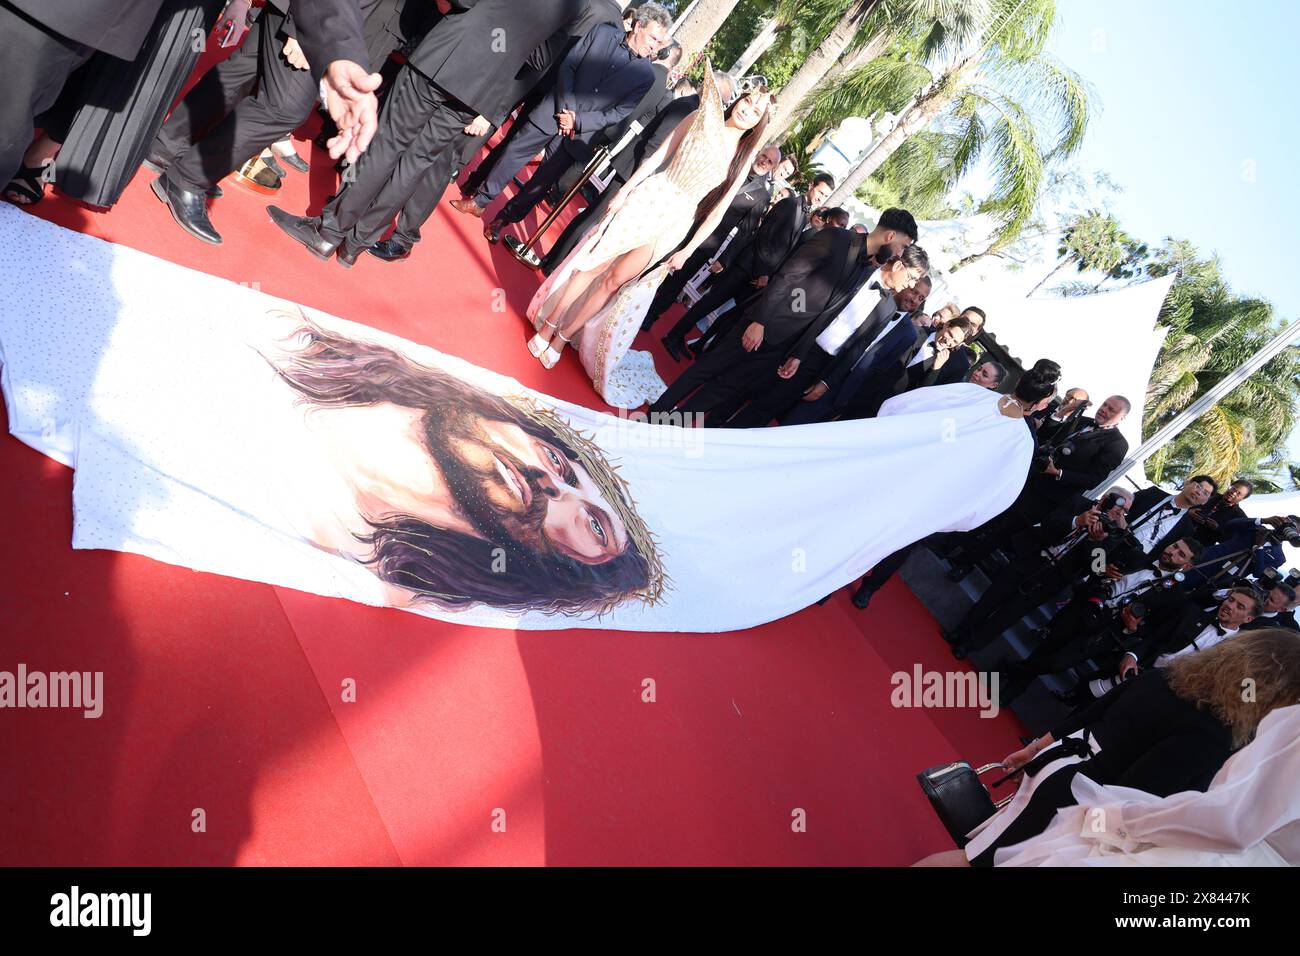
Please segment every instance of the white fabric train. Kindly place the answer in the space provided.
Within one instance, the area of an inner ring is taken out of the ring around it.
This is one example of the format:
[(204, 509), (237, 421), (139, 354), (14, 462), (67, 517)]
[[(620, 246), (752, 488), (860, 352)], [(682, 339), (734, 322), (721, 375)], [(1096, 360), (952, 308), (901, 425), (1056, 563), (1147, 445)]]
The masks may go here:
[[(347, 476), (333, 473), (341, 445), (324, 446), (316, 426), (338, 411), (309, 410), (267, 362), (296, 322), (299, 308), (251, 289), (52, 225), (7, 207), (0, 209), (0, 268), (7, 280), (0, 312), (0, 355), (11, 432), (38, 451), (75, 468), (73, 547), (136, 552), (171, 564), (373, 604), (405, 605), (410, 592), (381, 581), (360, 544), (350, 556), (317, 540), (301, 513), (315, 502), (337, 504)], [(380, 345), (491, 396), (503, 396), (539, 421), (553, 421), (587, 452), (585, 476), (606, 479), (587, 498), (606, 507), (577, 512), (576, 530), (612, 547), (655, 552), (645, 576), (599, 612), (487, 601), (458, 609), (434, 602), (409, 604), (415, 612), (458, 623), (531, 629), (576, 627), (703, 632), (748, 628), (793, 613), (852, 581), (897, 548), (937, 531), (971, 529), (1006, 508), (1020, 491), (1033, 449), (1027, 426), (996, 411), (997, 395), (970, 383), (923, 389), (892, 399), (875, 420), (743, 431), (684, 429), (615, 417), (538, 395), (506, 377), (364, 326), (308, 311), (311, 321), (347, 340)], [(493, 500), (527, 504), (522, 473), (503, 452), (482, 484)], [(591, 480), (546, 483), (530, 486), (560, 496), (593, 487)], [(594, 565), (577, 563), (579, 577)]]

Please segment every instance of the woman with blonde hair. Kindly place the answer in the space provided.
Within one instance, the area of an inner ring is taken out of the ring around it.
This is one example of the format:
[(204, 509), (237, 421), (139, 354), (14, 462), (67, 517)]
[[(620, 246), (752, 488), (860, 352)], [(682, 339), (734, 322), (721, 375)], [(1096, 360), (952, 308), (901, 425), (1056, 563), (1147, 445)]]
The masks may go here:
[[(1115, 845), (1141, 848), (1122, 821), (1133, 815), (1149, 838), (1194, 851), (1244, 852), (1276, 834), (1280, 849), (1262, 852), (1271, 861), (1300, 852), (1300, 836), (1294, 823), (1300, 816), (1296, 777), (1300, 758), (1284, 728), (1295, 728), (1300, 697), (1300, 633), (1281, 629), (1263, 629), (1239, 634), (1207, 650), (1182, 656), (1159, 668), (1149, 669), (1072, 715), (1047, 734), (1004, 759), (1005, 768), (1026, 774), (1011, 803), (976, 829), (966, 849), (935, 854), (917, 865), (948, 866), (1046, 862), (1093, 854), (1077, 849), (1091, 830)], [(1277, 710), (1262, 748), (1241, 755), (1240, 767), (1224, 767), (1229, 757), (1254, 741), (1264, 721)], [(1103, 810), (1094, 801), (1135, 796), (1146, 811)], [(1269, 766), (1275, 787), (1261, 794), (1258, 779), (1242, 781), (1244, 769)], [(1080, 792), (1092, 803), (1091, 812), (1081, 821), (1076, 805)], [(1064, 807), (1066, 820), (1081, 824), (1071, 837), (1057, 815)], [(1154, 806), (1155, 798), (1167, 798), (1166, 820)], [(1182, 828), (1175, 822), (1179, 812), (1188, 823)], [(1193, 793), (1206, 791), (1214, 783), (1219, 794)]]

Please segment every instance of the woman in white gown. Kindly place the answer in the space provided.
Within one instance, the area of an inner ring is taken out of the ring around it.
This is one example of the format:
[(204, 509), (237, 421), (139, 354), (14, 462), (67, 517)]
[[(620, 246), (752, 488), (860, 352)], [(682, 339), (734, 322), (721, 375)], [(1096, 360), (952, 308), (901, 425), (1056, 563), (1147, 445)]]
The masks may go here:
[[(712, 233), (745, 178), (761, 145), (769, 114), (770, 96), (761, 84), (740, 96), (725, 108), (710, 67), (706, 62), (700, 107), (686, 119), (655, 153), (646, 159), (612, 202), (604, 218), (537, 292), (527, 312), (537, 331), (528, 348), (547, 368), (554, 367), (566, 342), (575, 342), (595, 388), (612, 406), (637, 407), (663, 390), (651, 367), (641, 383), (621, 364), (658, 286), (668, 272), (680, 268), (705, 238)], [(655, 269), (650, 268), (685, 241), (682, 248)]]

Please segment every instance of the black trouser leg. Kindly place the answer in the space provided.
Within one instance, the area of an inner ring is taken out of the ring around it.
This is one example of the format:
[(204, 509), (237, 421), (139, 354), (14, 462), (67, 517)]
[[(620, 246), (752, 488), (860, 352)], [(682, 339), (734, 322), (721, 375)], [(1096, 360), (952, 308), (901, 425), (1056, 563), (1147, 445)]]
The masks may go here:
[(422, 177), (414, 190), (403, 205), (397, 220), (397, 225), (393, 238), (409, 248), (421, 239), (420, 228), (432, 214), (450, 182), (452, 165), (457, 159), (454, 149), (448, 148), (439, 154), (427, 173)]
[(4, 87), (0, 97), (0, 186), (7, 184), (21, 167), (24, 154), (32, 141), (34, 133), (33, 117), (48, 110), (56, 101), (69, 75), (90, 57), (92, 49), (46, 28), (29, 16), (0, 1), (0, 45), (4, 58)]
[(909, 544), (889, 555), (877, 563), (861, 581), (857, 594), (874, 594), (897, 572), (906, 561), (915, 544)]
[(324, 238), (340, 243), (347, 233), (354, 247), (369, 246), (376, 242), (431, 168), (442, 151), (455, 146), (456, 137), (475, 116), (469, 108), (455, 100), (408, 66), (402, 70), (384, 107), (376, 136), (355, 167), (355, 176), (322, 212), (320, 231)]
[[(700, 405), (711, 407), (715, 399), (730, 397), (736, 385), (725, 385), (720, 389), (716, 385), (721, 381), (734, 382), (738, 371), (754, 353), (747, 353), (740, 344), (741, 334), (738, 332), (720, 343), (718, 347), (686, 369), (650, 407), (650, 411), (667, 411), (680, 405), (683, 410), (708, 410)], [(698, 389), (704, 394), (705, 402), (692, 398), (687, 409), (686, 399)]]
[(799, 371), (789, 379), (784, 379), (774, 373), (769, 380), (757, 380), (753, 391), (748, 397), (750, 403), (726, 420), (725, 427), (740, 428), (764, 427), (774, 419), (781, 419), (800, 402), (804, 393), (820, 380), (821, 375), (829, 361), (829, 355), (824, 360), (812, 359), (802, 362)]
[(555, 142), (548, 147), (547, 156), (524, 184), (523, 188), (507, 202), (498, 216), (507, 223), (519, 222), (540, 202), (546, 198), (551, 189), (565, 173), (575, 168), (586, 168), (561, 143)]
[(252, 91), (258, 75), (258, 57), (264, 14), (253, 23), (240, 46), (230, 57), (204, 73), (172, 112), (158, 133), (150, 149), (150, 154), (170, 164), (225, 117)]
[(546, 150), (550, 156), (550, 148), (555, 148), (556, 136), (521, 118), (516, 121), (517, 130), (512, 130), (512, 135), (501, 144), (502, 148), (499, 153), (494, 149), (487, 159), (493, 159), (495, 153), (495, 161), (474, 194), (473, 201), (482, 209), (491, 204), (504, 189), (535, 155)]
[(752, 288), (752, 278), (742, 270), (734, 267), (725, 270), (712, 280), (709, 289), (685, 314), (672, 328), (666, 337), (678, 341), (683, 341), (690, 330), (698, 321), (733, 298), (737, 300), (737, 307), (746, 290)]
[(309, 70), (295, 70), (280, 53), (284, 43), (277, 37), (285, 18), (268, 9), (263, 15), (266, 24), (261, 32), (258, 65), (258, 91), (254, 96), (245, 98), (206, 135), (177, 158), (168, 169), (168, 179), (180, 188), (196, 191), (206, 190), (272, 144), (288, 135), (308, 117), (318, 97), (318, 87)]

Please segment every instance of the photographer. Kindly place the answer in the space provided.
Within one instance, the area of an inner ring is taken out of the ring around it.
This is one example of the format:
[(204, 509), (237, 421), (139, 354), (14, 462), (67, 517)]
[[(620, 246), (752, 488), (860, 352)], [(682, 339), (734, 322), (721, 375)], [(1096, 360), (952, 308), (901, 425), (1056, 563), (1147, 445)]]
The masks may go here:
[(1242, 630), (1255, 630), (1265, 628), (1282, 628), (1300, 632), (1300, 624), (1297, 624), (1293, 610), (1300, 601), (1294, 586), (1284, 580), (1276, 580), (1266, 594), (1264, 602), (1257, 616), (1251, 621), (1242, 626)]
[(961, 556), (949, 573), (950, 580), (960, 581), (993, 550), (1006, 547), (1015, 533), (1040, 522), (1049, 514), (1105, 479), (1121, 462), (1128, 450), (1128, 442), (1116, 427), (1126, 416), (1131, 406), (1124, 396), (1110, 396), (1098, 409), (1094, 419), (1082, 415), (1082, 406), (1077, 406), (1069, 413), (1075, 416), (1072, 423), (1063, 423), (1048, 436), (1038, 433), (1039, 447), (1031, 467), (1031, 476), (1014, 504), (1005, 512), (974, 533), (969, 543), (963, 543)]
[(1204, 505), (1218, 486), (1213, 478), (1207, 475), (1198, 475), (1188, 479), (1176, 493), (1170, 493), (1156, 485), (1135, 493), (1131, 509), (1116, 521), (1117, 528), (1133, 535), (1129, 545), (1148, 555), (1159, 554), (1170, 541), (1192, 535), (1195, 526), (1190, 517), (1191, 509)]
[[(943, 635), (953, 646), (953, 654), (959, 659), (990, 644), (1027, 613), (1091, 573), (1094, 567), (1101, 569), (1113, 566), (1123, 571), (1136, 570), (1140, 564), (1128, 567), (1133, 549), (1127, 535), (1112, 535), (1134, 498), (1125, 489), (1115, 489), (1099, 502), (1087, 502), (1085, 510), (1073, 515), (1073, 507), (1059, 509), (1043, 521), (1041, 528), (1017, 537), (1023, 556), (994, 578), (989, 587), (953, 630)], [(1039, 537), (1057, 542), (1047, 549), (1037, 549)]]
[(1232, 521), (1247, 517), (1239, 504), (1253, 493), (1253, 483), (1246, 479), (1237, 479), (1220, 495), (1214, 495), (1206, 505), (1193, 510), (1191, 517), (1198, 526), (1195, 536), (1207, 546), (1220, 542), (1222, 534), (1222, 526)]
[(1033, 420), (1041, 443), (1051, 442), (1063, 428), (1074, 424), (1078, 417), (1091, 404), (1088, 392), (1081, 388), (1076, 387), (1067, 390), (1063, 398), (1053, 403)]
[(1240, 578), (1264, 578), (1269, 570), (1281, 567), (1286, 558), (1281, 545), (1284, 541), (1300, 548), (1300, 519), (1293, 515), (1259, 519), (1243, 518), (1221, 525), (1223, 539), (1219, 544), (1206, 548), (1197, 568), (1187, 575), (1187, 590), (1212, 590), (1230, 585)]
[(1158, 620), (1170, 613), (1180, 613), (1187, 605), (1187, 594), (1180, 586), (1179, 577), (1195, 564), (1201, 550), (1200, 542), (1188, 537), (1168, 544), (1158, 560), (1126, 575), (1103, 574), (1088, 587), (1080, 587), (1074, 598), (1052, 619), (1042, 640), (1027, 658), (1006, 668), (998, 685), (998, 699), (1004, 707), (1021, 695), (1037, 676), (1065, 671), (1093, 660), (1097, 673), (1084, 676), (1079, 689), (1092, 676), (1107, 676), (1117, 671), (1122, 654), (1135, 645), (1150, 620)]
[(1098, 664), (1096, 677), (1114, 674), (1124, 653), (1136, 644), (1139, 633), (1150, 619), (1185, 607), (1187, 598), (1177, 577), (1191, 568), (1202, 550), (1198, 541), (1188, 538), (1170, 543), (1155, 562), (1123, 576), (1116, 570), (1108, 571), (1080, 587), (1072, 601), (1054, 617), (1039, 645), (1022, 661), (1006, 667), (999, 683), (999, 701), (1004, 707), (1021, 694), (1036, 677), (1067, 670), (1093, 660)]

